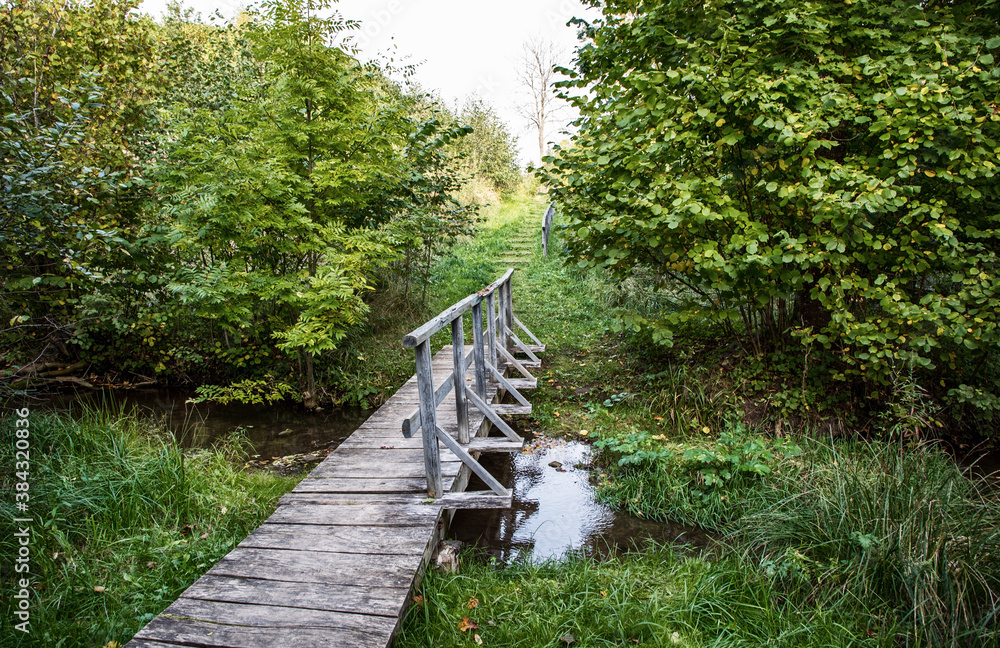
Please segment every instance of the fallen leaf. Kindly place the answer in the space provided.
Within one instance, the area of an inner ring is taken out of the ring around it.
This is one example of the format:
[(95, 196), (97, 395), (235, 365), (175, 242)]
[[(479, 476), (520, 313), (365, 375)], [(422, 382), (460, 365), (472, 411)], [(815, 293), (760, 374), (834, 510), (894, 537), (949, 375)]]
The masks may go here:
[(711, 428), (708, 426), (703, 426), (702, 431), (705, 434), (707, 434), (711, 433)]
[(579, 435), (583, 436), (587, 436), (589, 435), (589, 431), (585, 430), (580, 430), (579, 433)]
[(225, 506), (221, 506), (220, 508), (220, 512), (222, 515), (226, 515), (228, 511), (227, 507)]
[(413, 599), (414, 603), (419, 606), (423, 606), (424, 602), (424, 597), (421, 595), (417, 595), (413, 597)]
[(476, 644), (480, 645), (484, 644), (479, 634), (474, 634), (474, 640)]
[(104, 648), (121, 648), (121, 644), (116, 641), (112, 640), (107, 643), (102, 647)]
[(467, 603), (467, 608), (469, 609), (473, 609), (479, 606), (479, 600), (474, 596), (469, 599)]
[(476, 622), (472, 620), (467, 617), (463, 617), (462, 621), (458, 623), (458, 629), (463, 632), (465, 632), (471, 629), (480, 629)]
[(603, 590), (602, 591), (601, 589), (600, 594), (605, 597), (607, 596), (607, 591)]
[(93, 591), (97, 593), (102, 593), (106, 591), (106, 588), (103, 586), (94, 586)]
[(206, 539), (209, 537), (209, 533), (207, 532), (204, 533), (200, 535), (201, 540), (202, 539)]
[(576, 642), (575, 636), (571, 633), (567, 633), (560, 638), (560, 642), (561, 641), (569, 645)]
[(146, 567), (151, 569), (156, 567), (158, 563), (150, 561), (152, 562), (146, 562)]

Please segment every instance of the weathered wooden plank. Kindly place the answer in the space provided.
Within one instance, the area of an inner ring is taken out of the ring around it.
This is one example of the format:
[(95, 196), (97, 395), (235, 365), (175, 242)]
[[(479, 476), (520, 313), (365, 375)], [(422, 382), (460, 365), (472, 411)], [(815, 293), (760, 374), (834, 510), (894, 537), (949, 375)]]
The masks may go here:
[(183, 593), (182, 597), (201, 600), (292, 607), (395, 617), (399, 615), (405, 603), (409, 588), (373, 587), (362, 584), (349, 586), (291, 582), (206, 575), (197, 581)]
[(411, 348), (416, 347), (449, 324), (452, 320), (461, 315), (483, 298), (478, 294), (474, 294), (449, 307), (420, 327), (403, 337), (402, 343), (404, 347)]
[[(416, 464), (401, 462), (379, 465), (375, 462), (366, 462), (355, 465), (350, 465), (342, 463), (326, 462), (320, 464), (309, 476), (316, 478), (356, 477), (366, 478), (381, 475), (390, 474), (398, 478), (426, 477), (426, 467)], [(458, 467), (454, 462), (440, 462), (438, 466), (439, 474), (444, 474), (439, 471), (457, 471)]]
[(530, 380), (522, 378), (508, 378), (507, 380), (509, 384), (519, 391), (533, 389), (537, 389), (537, 379)]
[(500, 278), (484, 288), (477, 293), (478, 295), (485, 296), (495, 291), (508, 281), (512, 275), (514, 271), (513, 269), (509, 269)]
[[(350, 505), (362, 505), (369, 504), (388, 505), (423, 504), (428, 498), (425, 490), (412, 493), (318, 493), (303, 492), (287, 494), (281, 498), (280, 503), (286, 504)], [(421, 529), (423, 527), (410, 527)]]
[(135, 636), (139, 639), (148, 639), (175, 644), (212, 648), (273, 648), (277, 646), (284, 648), (315, 648), (319, 646), (335, 646), (339, 648), (384, 648), (389, 638), (385, 633), (375, 631), (367, 632), (330, 628), (300, 628), (292, 632), (285, 628), (256, 628), (225, 625), (194, 621), (188, 621), (160, 616), (155, 618)]
[(365, 633), (390, 633), (395, 625), (395, 619), (384, 616), (351, 613), (295, 607), (213, 601), (181, 597), (168, 607), (160, 616), (218, 624), (247, 627), (301, 629), (306, 628), (329, 628), (358, 631)]
[(530, 415), (532, 412), (532, 407), (530, 404), (526, 406), (522, 405), (502, 404), (492, 405), (493, 410), (498, 414), (505, 415)]
[(472, 308), (473, 337), (474, 375), (477, 395), (483, 400), (487, 400), (487, 378), (485, 370), (485, 351), (482, 306), (481, 301)]
[(488, 354), (486, 360), (495, 366), (497, 361), (496, 344), (495, 304), (496, 300), (494, 294), (490, 293), (487, 298), (487, 313), (486, 317), (487, 329), (487, 342)]
[(478, 437), (470, 440), (470, 443), (465, 447), (468, 452), (513, 452), (520, 451), (523, 447), (523, 441), (517, 441), (506, 438), (492, 437)]
[[(315, 583), (330, 585), (355, 585), (361, 583), (371, 586), (392, 587), (409, 587), (413, 577), (420, 566), (422, 555), (380, 555), (237, 548), (223, 558), (206, 573), (212, 575), (288, 582)], [(428, 537), (432, 529), (428, 528)]]
[(514, 324), (520, 328), (536, 345), (528, 345), (528, 347), (531, 351), (536, 353), (545, 351), (545, 345), (541, 343), (539, 339), (514, 315)]
[(540, 365), (541, 361), (529, 348), (526, 344), (519, 339), (512, 329), (508, 329), (507, 332), (512, 340), (514, 341), (515, 351), (519, 350), (528, 356), (529, 361)]
[(500, 495), (492, 492), (480, 491), (468, 491), (457, 493), (448, 493), (434, 504), (450, 509), (478, 509), (511, 508), (512, 504), (512, 494)]
[[(389, 477), (383, 478), (318, 478), (310, 476), (302, 480), (293, 491), (294, 492), (386, 493), (426, 492), (426, 482), (422, 475), (420, 477), (410, 478)], [(445, 484), (450, 488), (449, 479), (445, 479)]]
[[(384, 527), (370, 526), (330, 526), (306, 524), (263, 524), (237, 546), (247, 548), (295, 550), (341, 553), (388, 554), (408, 555), (421, 552), (427, 541), (427, 532), (425, 526), (394, 527), (389, 534)], [(317, 497), (340, 498), (360, 504), (375, 504), (378, 497), (400, 497), (400, 503), (420, 503), (419, 494), (370, 494), (337, 495), (320, 493), (300, 493), (298, 497)]]
[(276, 524), (318, 524), (344, 526), (411, 526), (433, 523), (439, 512), (431, 507), (417, 505), (409, 506), (399, 505), (387, 506), (365, 505), (317, 506), (293, 504), (281, 506), (268, 518), (267, 523)]
[[(356, 460), (365, 462), (388, 463), (394, 464), (399, 463), (422, 463), (424, 456), (422, 443), (415, 448), (394, 447), (364, 448), (352, 448), (338, 449), (338, 458), (351, 464)], [(460, 460), (445, 449), (440, 450), (442, 463), (454, 462)], [(405, 438), (401, 441), (411, 441)]]
[(517, 360), (504, 348), (498, 348), (498, 353), (525, 378), (531, 380), (536, 378), (527, 371), (526, 367), (532, 364), (528, 362), (521, 362)]

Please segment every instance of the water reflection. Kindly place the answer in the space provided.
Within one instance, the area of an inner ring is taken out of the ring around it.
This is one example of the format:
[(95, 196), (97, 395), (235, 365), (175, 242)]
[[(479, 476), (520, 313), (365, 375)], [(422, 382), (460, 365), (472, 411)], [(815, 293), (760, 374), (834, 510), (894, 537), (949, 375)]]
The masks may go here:
[(366, 420), (374, 411), (357, 408), (340, 408), (327, 411), (310, 412), (300, 407), (284, 405), (192, 404), (186, 402), (192, 395), (190, 391), (171, 389), (152, 389), (148, 390), (106, 390), (55, 395), (45, 406), (58, 410), (79, 412), (82, 405), (115, 410), (137, 411), (139, 415), (156, 420), (169, 428), (182, 447), (208, 447), (234, 431), (241, 431), (261, 457), (268, 458), (302, 453), (338, 444)]
[[(610, 551), (639, 547), (652, 541), (659, 543), (685, 543), (705, 547), (711, 538), (696, 528), (652, 522), (614, 511), (595, 499), (595, 489), (590, 480), (591, 447), (575, 441), (540, 439), (534, 442), (532, 452), (513, 455), (496, 454), (484, 455), (480, 462), (507, 487), (514, 486), (514, 500), (512, 509), (458, 511), (449, 530), (452, 538), (481, 547), (505, 564), (517, 559), (543, 560), (560, 558), (570, 551), (580, 550), (592, 555), (602, 555)], [(484, 488), (475, 478), (470, 489)]]

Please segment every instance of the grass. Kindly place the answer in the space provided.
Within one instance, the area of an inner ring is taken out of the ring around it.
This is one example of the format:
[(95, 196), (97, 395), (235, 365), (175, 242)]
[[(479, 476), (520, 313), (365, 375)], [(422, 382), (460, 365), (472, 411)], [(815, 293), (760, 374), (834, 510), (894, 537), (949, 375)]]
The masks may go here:
[[(712, 332), (691, 332), (667, 353), (648, 345), (641, 334), (615, 333), (614, 307), (649, 298), (639, 285), (609, 287), (599, 275), (579, 273), (555, 254), (544, 260), (537, 256), (515, 276), (515, 312), (547, 345), (545, 365), (532, 398), (536, 426), (550, 435), (600, 440), (601, 495), (616, 507), (643, 517), (700, 524), (723, 534), (723, 545), (700, 557), (676, 554), (669, 547), (618, 556), (601, 563), (573, 555), (563, 562), (498, 568), (469, 555), (462, 575), (429, 574), (405, 624), (399, 647), (479, 645), (500, 646), (915, 646), (982, 647), (1000, 644), (1000, 508), (995, 498), (980, 492), (949, 455), (930, 445), (823, 440), (802, 432), (812, 417), (773, 418), (802, 411), (809, 402), (805, 386), (772, 386), (766, 371), (707, 338)], [(503, 211), (529, 229), (544, 207), (542, 199), (505, 202)], [(749, 416), (747, 405), (766, 399), (769, 416)]]
[(740, 556), (731, 554), (714, 561), (682, 555), (666, 546), (614, 557), (600, 563), (574, 555), (561, 562), (515, 564), (501, 569), (470, 558), (459, 575), (428, 574), (396, 644), (397, 648), (461, 647), (481, 645), (495, 647), (565, 647), (645, 646), (658, 647), (735, 646), (896, 646), (891, 627), (870, 616), (858, 616), (844, 606), (830, 607), (820, 600), (802, 605), (791, 604), (773, 581)]
[[(0, 644), (7, 648), (35, 646), (78, 648), (123, 644), (268, 516), (280, 496), (290, 490), (298, 480), (259, 472), (243, 472), (232, 460), (242, 452), (238, 441), (216, 450), (181, 451), (167, 432), (121, 412), (86, 411), (80, 419), (39, 413), (31, 416), (30, 512), (37, 522), (32, 525), (31, 564), (31, 633), (26, 635), (12, 628), (14, 578), (12, 556), (17, 554), (11, 519), (15, 516), (13, 497), (4, 498), (0, 534), (3, 592)], [(14, 442), (14, 420), (10, 416), (0, 421), (2, 484), (3, 492), (13, 492)]]

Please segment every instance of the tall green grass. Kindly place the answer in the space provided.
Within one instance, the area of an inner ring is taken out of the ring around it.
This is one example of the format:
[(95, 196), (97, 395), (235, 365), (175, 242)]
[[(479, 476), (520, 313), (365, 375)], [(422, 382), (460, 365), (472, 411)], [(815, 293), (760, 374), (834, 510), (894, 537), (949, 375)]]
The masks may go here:
[[(27, 635), (13, 629), (13, 557), (17, 552), (11, 519), (24, 516), (14, 510), (13, 496), (2, 498), (0, 546), (3, 598), (1, 605), (0, 646), (101, 647), (114, 640), (122, 644), (268, 517), (278, 497), (293, 488), (296, 479), (243, 471), (231, 461), (241, 448), (232, 446), (213, 450), (181, 451), (167, 431), (121, 412), (87, 411), (78, 420), (62, 415), (36, 413), (31, 415), (30, 513), (33, 517), (31, 550), (31, 633)], [(12, 417), (0, 420), (0, 491), (13, 493), (14, 439)]]
[(637, 553), (613, 556), (602, 563), (575, 555), (559, 562), (517, 564), (500, 569), (467, 556), (460, 575), (428, 574), (406, 619), (396, 648), (441, 648), (480, 645), (498, 648), (647, 646), (652, 647), (834, 647), (849, 646), (889, 648), (896, 645), (893, 635), (870, 615), (858, 615), (846, 607), (827, 608), (820, 600), (800, 606), (791, 604), (775, 584), (737, 554), (723, 555), (714, 560), (685, 556), (666, 546)]
[(978, 491), (976, 485), (947, 454), (932, 446), (903, 447), (885, 443), (813, 443), (806, 461), (778, 476), (769, 489), (754, 491), (751, 506), (759, 511), (741, 518), (732, 534), (746, 556), (761, 560), (796, 600), (820, 600), (834, 606), (846, 598), (866, 610), (881, 611), (897, 628), (899, 641), (906, 645), (963, 647), (1000, 645), (1000, 503)]

